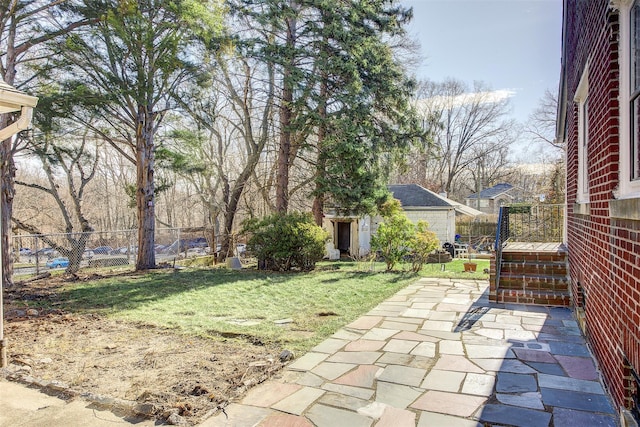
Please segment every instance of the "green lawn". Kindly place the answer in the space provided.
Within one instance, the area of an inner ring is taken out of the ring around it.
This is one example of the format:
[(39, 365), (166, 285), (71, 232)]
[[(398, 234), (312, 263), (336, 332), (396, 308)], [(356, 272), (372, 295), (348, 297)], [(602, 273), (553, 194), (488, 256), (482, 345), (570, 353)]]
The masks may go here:
[[(192, 269), (161, 271), (140, 275), (116, 276), (99, 280), (65, 285), (59, 294), (65, 309), (77, 312), (96, 312), (117, 319), (173, 328), (182, 333), (195, 334), (219, 339), (232, 337), (277, 344), (289, 349), (303, 352), (333, 333), (342, 326), (356, 319), (399, 290), (418, 279), (418, 275), (407, 272), (385, 273), (383, 263), (337, 262), (323, 262), (315, 272), (282, 274), (251, 270), (233, 271), (222, 269)], [(426, 266), (419, 276), (481, 278), (487, 275), (463, 273), (462, 261), (454, 261), (441, 270), (440, 264)], [(478, 261), (478, 271), (482, 272), (482, 261)], [(278, 324), (284, 318), (292, 321)]]

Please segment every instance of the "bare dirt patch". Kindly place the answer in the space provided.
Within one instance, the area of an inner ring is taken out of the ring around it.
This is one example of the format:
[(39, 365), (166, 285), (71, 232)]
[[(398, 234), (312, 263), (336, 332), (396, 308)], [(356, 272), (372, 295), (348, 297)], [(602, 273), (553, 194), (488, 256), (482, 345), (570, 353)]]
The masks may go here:
[[(173, 330), (112, 320), (93, 314), (80, 315), (50, 308), (56, 306), (57, 300), (56, 290), (62, 283), (49, 280), (29, 283), (5, 291), (5, 335), (8, 345), (9, 367), (5, 374), (12, 378), (36, 380), (36, 384), (43, 386), (52, 382), (70, 395), (99, 396), (105, 401), (125, 401), (140, 414), (154, 418), (180, 420), (193, 425), (224, 407), (229, 401), (242, 395), (249, 388), (267, 379), (280, 370), (283, 365), (279, 360), (280, 348), (240, 339), (217, 340), (183, 335)], [(46, 301), (45, 308), (27, 308), (35, 301)]]

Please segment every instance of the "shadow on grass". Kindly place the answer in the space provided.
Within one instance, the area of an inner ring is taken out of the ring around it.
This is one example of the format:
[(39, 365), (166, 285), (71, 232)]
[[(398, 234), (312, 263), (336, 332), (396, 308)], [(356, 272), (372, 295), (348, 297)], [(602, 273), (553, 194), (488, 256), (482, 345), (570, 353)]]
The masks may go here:
[[(225, 285), (238, 285), (238, 292), (246, 291), (251, 292), (261, 288), (266, 289), (276, 286), (286, 285), (290, 286), (305, 280), (314, 281), (320, 285), (335, 285), (341, 282), (358, 281), (367, 283), (367, 277), (375, 276), (380, 273), (373, 273), (347, 270), (294, 273), (281, 273), (251, 270), (236, 271), (223, 269), (210, 270), (155, 272), (139, 275), (133, 274), (104, 278), (88, 282), (68, 284), (58, 290), (57, 295), (62, 308), (70, 312), (112, 311), (133, 310), (140, 306), (185, 293), (194, 292)], [(385, 273), (385, 283), (392, 285), (418, 276), (412, 273), (398, 273)], [(322, 278), (325, 273), (328, 277)]]
[(117, 311), (133, 309), (140, 305), (163, 299), (180, 293), (191, 292), (213, 287), (256, 280), (256, 285), (263, 286), (284, 283), (294, 280), (300, 277), (293, 274), (277, 274), (268, 272), (246, 271), (236, 271), (220, 269), (214, 270), (154, 272), (141, 275), (121, 275), (79, 284), (66, 285), (58, 294), (64, 309), (77, 312), (108, 309)]

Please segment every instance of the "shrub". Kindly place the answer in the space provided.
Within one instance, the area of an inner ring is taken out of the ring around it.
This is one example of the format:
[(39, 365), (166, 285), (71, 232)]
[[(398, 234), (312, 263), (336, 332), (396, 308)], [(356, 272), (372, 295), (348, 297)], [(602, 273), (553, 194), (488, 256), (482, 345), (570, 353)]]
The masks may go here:
[(383, 216), (383, 222), (381, 222), (376, 233), (371, 239), (372, 248), (380, 253), (385, 260), (387, 271), (392, 270), (397, 263), (410, 253), (409, 243), (413, 236), (415, 228), (413, 223), (408, 219), (400, 207), (400, 203), (396, 200), (390, 200), (383, 205), (380, 210)]
[(247, 249), (258, 258), (259, 264), (267, 269), (278, 271), (288, 271), (293, 269), (310, 270), (314, 268), (316, 263), (322, 259), (324, 255), (325, 243), (329, 237), (323, 229), (315, 224), (311, 216), (307, 214), (297, 213), (284, 214), (276, 214), (260, 219), (250, 219), (244, 223), (244, 232), (250, 235), (247, 244)]
[(417, 223), (415, 235), (409, 240), (409, 246), (412, 252), (412, 271), (417, 273), (421, 270), (423, 266), (427, 261), (429, 254), (439, 247), (440, 243), (435, 233), (429, 230), (429, 224), (425, 221), (422, 220)]

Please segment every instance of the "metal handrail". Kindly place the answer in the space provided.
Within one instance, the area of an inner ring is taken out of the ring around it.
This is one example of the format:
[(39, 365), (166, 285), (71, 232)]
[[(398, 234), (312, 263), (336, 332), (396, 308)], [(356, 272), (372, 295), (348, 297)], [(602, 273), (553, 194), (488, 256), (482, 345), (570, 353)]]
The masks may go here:
[(497, 228), (496, 229), (496, 235), (494, 247), (495, 251), (495, 263), (496, 273), (495, 277), (496, 291), (499, 285), (502, 260), (502, 250), (506, 244), (509, 237), (509, 206), (502, 206), (499, 211)]

